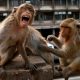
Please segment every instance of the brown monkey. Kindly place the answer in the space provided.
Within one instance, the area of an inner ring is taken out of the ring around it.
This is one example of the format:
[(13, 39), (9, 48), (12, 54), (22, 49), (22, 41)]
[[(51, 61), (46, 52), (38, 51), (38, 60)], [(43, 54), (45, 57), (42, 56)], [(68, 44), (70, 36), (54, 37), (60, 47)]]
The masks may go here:
[(2, 22), (0, 29), (1, 30), (0, 35), (0, 45), (1, 49), (0, 47), (1, 55), (0, 53), (1, 58), (0, 61), (0, 65), (3, 66), (9, 61), (16, 56), (17, 56), (17, 53), (22, 55), (22, 56), (25, 61), (26, 65), (30, 68), (35, 69), (36, 67), (37, 66), (33, 65), (28, 61), (27, 54), (25, 51), (25, 45), (30, 51), (31, 49), (31, 52), (42, 57), (46, 62), (52, 65), (52, 69), (53, 67), (53, 61), (51, 57), (51, 54), (45, 51), (44, 50), (44, 53), (42, 49), (39, 49), (40, 44), (42, 44), (46, 46), (47, 46), (47, 42), (42, 36), (39, 32), (30, 26), (32, 22), (34, 14), (34, 10), (32, 6), (29, 4), (25, 4), (27, 3), (23, 4), (13, 10), (11, 14)]
[(28, 25), (31, 25), (34, 15), (35, 12), (33, 6), (29, 4), (25, 3), (23, 4), (22, 4), (18, 7), (11, 11), (13, 12), (3, 21), (2, 22), (0, 25), (0, 66), (3, 66), (13, 58), (17, 55), (20, 54), (21, 54), (24, 60), (25, 60), (26, 68), (27, 66), (34, 69), (36, 68), (35, 66), (30, 64), (28, 60), (24, 45), (25, 45), (26, 38), (26, 34), (28, 34), (28, 27), (29, 29)]
[[(80, 25), (78, 25), (78, 21), (72, 18), (68, 18), (68, 19), (63, 20), (60, 25), (60, 34), (61, 38), (60, 42), (61, 42), (63, 38), (62, 46), (58, 49), (54, 49), (44, 46), (42, 48), (42, 44), (40, 48), (41, 48), (45, 50), (49, 51), (56, 55), (60, 57), (60, 64), (63, 71), (62, 71), (65, 78), (65, 80), (68, 80), (68, 76), (73, 73), (77, 71), (80, 71)], [(58, 39), (56, 38), (57, 39), (53, 39), (52, 37), (48, 39), (52, 39), (53, 41)], [(60, 39), (59, 37), (58, 41)], [(56, 40), (55, 42), (57, 42)]]

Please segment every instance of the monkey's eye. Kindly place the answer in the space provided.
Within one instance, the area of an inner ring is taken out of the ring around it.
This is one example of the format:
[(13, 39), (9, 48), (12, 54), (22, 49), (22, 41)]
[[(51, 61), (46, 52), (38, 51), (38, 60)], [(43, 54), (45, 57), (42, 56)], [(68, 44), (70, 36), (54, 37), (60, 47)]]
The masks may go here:
[(25, 20), (25, 21), (29, 21), (30, 18), (26, 16), (22, 16), (22, 21)]

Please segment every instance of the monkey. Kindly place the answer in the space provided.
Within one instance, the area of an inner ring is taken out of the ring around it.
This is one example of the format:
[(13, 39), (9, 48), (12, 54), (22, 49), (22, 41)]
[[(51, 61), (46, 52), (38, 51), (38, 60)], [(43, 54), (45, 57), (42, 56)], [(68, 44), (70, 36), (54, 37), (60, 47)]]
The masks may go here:
[[(64, 20), (60, 23), (60, 31), (59, 35), (61, 36), (61, 38), (59, 37), (59, 40), (58, 38), (54, 39), (51, 37), (51, 38), (54, 42), (54, 40), (58, 40), (60, 42), (61, 45), (61, 42), (63, 39), (62, 46), (58, 46), (60, 47), (58, 49), (54, 49), (47, 47), (43, 45), (40, 45), (42, 46), (38, 48), (40, 48), (47, 51), (52, 52), (52, 53), (60, 58), (59, 61), (60, 59), (60, 65), (62, 69), (63, 77), (64, 75), (65, 80), (68, 80), (68, 77), (72, 74), (78, 71), (80, 71), (80, 43), (79, 45), (80, 41), (80, 26), (78, 21), (73, 18), (68, 18)], [(55, 41), (56, 42), (58, 41)]]
[[(2, 22), (0, 26), (0, 66), (4, 67), (5, 65), (6, 64), (11, 60), (17, 56), (19, 53), (22, 56), (25, 62), (26, 69), (27, 68), (28, 68), (32, 70), (36, 70), (37, 68), (37, 66), (30, 63), (28, 59), (27, 54), (29, 50), (33, 53), (42, 57), (46, 62), (47, 63), (51, 65), (53, 70), (54, 70), (53, 58), (51, 58), (51, 53), (50, 53), (46, 51), (42, 52), (44, 51), (41, 49), (39, 49), (40, 44), (42, 44), (46, 46), (47, 46), (47, 42), (43, 36), (42, 38), (42, 35), (38, 32), (40, 31), (35, 30), (31, 25), (34, 17), (35, 15), (35, 11), (32, 5), (25, 3), (23, 4), (20, 5), (20, 6), (13, 9), (11, 14), (3, 21)], [(28, 51), (25, 50), (28, 49)]]
[(33, 65), (29, 62), (25, 48), (26, 34), (28, 34), (29, 31), (28, 30), (29, 27), (27, 26), (31, 25), (35, 14), (35, 11), (32, 5), (30, 4), (24, 3), (22, 4), (16, 8), (12, 10), (11, 14), (2, 21), (0, 25), (0, 67), (5, 67), (6, 64), (15, 57), (19, 54), (22, 56), (25, 62), (25, 66), (26, 68), (35, 69), (36, 67), (37, 66)]

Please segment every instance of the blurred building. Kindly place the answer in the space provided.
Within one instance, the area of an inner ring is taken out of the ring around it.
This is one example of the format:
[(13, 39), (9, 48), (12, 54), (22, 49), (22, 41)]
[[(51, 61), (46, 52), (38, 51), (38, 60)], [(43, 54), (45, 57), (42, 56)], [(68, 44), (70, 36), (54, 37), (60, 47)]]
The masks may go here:
[(0, 0), (0, 21), (1, 21), (7, 16), (8, 16), (14, 6), (17, 6), (24, 2), (33, 4), (34, 7), (36, 11), (36, 14), (35, 19), (32, 25), (41, 32), (44, 37), (45, 37), (50, 34), (55, 34), (57, 37), (59, 30), (59, 24), (61, 21), (62, 20), (69, 17), (73, 17), (78, 20), (80, 19), (80, 0)]

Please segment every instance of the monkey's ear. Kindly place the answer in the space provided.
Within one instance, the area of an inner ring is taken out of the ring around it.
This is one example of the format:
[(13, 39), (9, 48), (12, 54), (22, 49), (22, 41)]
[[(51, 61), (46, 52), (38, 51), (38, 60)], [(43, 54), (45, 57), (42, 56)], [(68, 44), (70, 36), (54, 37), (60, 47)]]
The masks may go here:
[(12, 11), (12, 13), (15, 13), (17, 11), (18, 7), (14, 7)]

